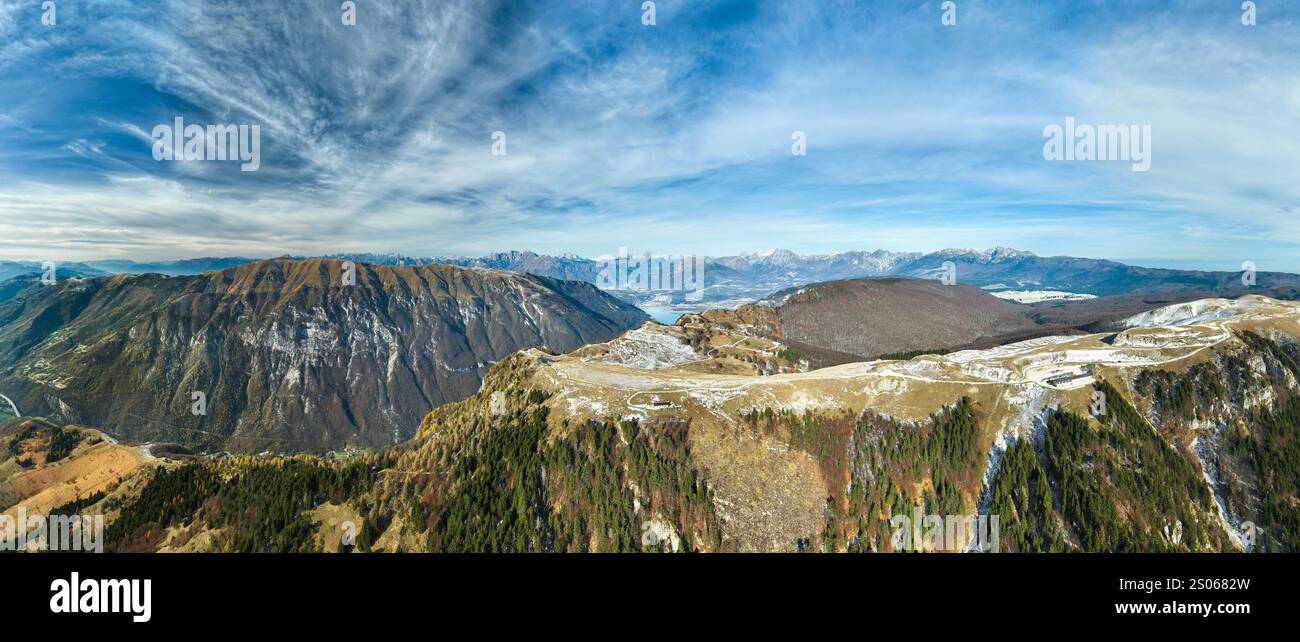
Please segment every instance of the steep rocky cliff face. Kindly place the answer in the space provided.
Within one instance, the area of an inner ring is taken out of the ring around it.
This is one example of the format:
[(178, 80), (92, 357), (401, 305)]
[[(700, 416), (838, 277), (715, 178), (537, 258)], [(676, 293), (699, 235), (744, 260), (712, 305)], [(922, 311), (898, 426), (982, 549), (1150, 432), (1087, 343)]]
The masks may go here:
[(380, 447), (409, 438), (430, 408), (473, 394), (486, 370), (511, 352), (535, 346), (562, 353), (591, 342), (605, 341), (647, 320), (643, 313), (602, 293), (592, 285), (529, 275), (445, 266), (386, 267), (327, 260), (268, 260), (195, 276), (169, 277), (153, 274), (68, 280), (49, 287), (34, 285), (0, 307), (0, 389), (29, 414), (94, 425), (129, 439), (174, 441), (201, 448), (243, 451), (316, 451), (347, 446)]
[(1132, 387), (1155, 431), (1194, 457), (1213, 495), (1218, 520), (1233, 536), (1236, 549), (1276, 551), (1300, 551), (1300, 509), (1296, 508), (1300, 490), (1300, 348), (1296, 331), (1265, 328), (1236, 335), (1242, 345), (1238, 350), (1221, 353), (1180, 371), (1154, 369), (1141, 371), (1134, 379)]

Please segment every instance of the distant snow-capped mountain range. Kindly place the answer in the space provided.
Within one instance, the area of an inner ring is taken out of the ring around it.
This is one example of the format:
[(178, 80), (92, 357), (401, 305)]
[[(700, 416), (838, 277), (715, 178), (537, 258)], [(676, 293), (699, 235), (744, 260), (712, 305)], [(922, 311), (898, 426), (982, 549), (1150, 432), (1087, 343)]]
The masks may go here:
[[(619, 298), (646, 307), (669, 308), (684, 311), (715, 307), (730, 307), (755, 301), (783, 289), (827, 281), (867, 277), (903, 277), (939, 279), (951, 270), (958, 283), (980, 287), (993, 292), (1044, 291), (1100, 297), (1148, 292), (1200, 292), (1226, 294), (1281, 288), (1300, 288), (1300, 275), (1259, 271), (1250, 284), (1241, 273), (1145, 268), (1102, 259), (1067, 257), (1041, 257), (1030, 252), (1004, 247), (984, 249), (947, 249), (928, 253), (879, 250), (806, 255), (780, 249), (703, 259), (703, 289), (647, 291), (630, 288), (610, 290)], [(602, 283), (602, 272), (613, 268), (609, 257), (588, 258), (570, 254), (556, 256), (524, 251), (507, 251), (479, 257), (436, 256), (416, 257), (397, 254), (359, 253), (337, 254), (328, 257), (389, 266), (440, 264), (530, 273), (553, 278)], [(106, 260), (61, 264), (59, 276), (92, 276), (101, 274), (154, 272), (172, 275), (190, 275), (252, 262), (252, 258), (226, 257), (157, 262)], [(41, 263), (0, 261), (0, 280), (41, 271)]]

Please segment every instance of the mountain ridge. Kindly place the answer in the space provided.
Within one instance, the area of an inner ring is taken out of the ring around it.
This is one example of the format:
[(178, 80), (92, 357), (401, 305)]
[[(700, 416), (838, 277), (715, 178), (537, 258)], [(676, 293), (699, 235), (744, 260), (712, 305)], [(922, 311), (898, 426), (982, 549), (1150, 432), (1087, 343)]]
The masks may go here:
[[(1227, 288), (1240, 281), (1241, 272), (1141, 267), (1113, 260), (1056, 255), (1043, 257), (1029, 251), (1001, 246), (991, 248), (947, 248), (932, 252), (902, 252), (879, 249), (870, 251), (856, 250), (823, 254), (800, 254), (780, 248), (728, 256), (705, 257), (706, 266), (724, 271), (724, 281), (740, 271), (756, 271), (762, 275), (784, 277), (789, 283), (764, 293), (807, 283), (870, 276), (912, 276), (936, 279), (943, 269), (942, 261), (951, 260), (957, 265), (956, 281), (993, 288), (999, 275), (1010, 282), (1039, 289), (1056, 289), (1100, 296), (1137, 292)], [(603, 257), (585, 258), (570, 254), (554, 256), (526, 250), (510, 250), (477, 257), (457, 256), (410, 256), (394, 253), (339, 253), (319, 257), (386, 265), (414, 265), (441, 264), (498, 269), (595, 282), (603, 265)], [(124, 260), (101, 260), (67, 264), (87, 271), (128, 272), (157, 271), (168, 274), (188, 274), (206, 265), (225, 267), (257, 260), (237, 257), (202, 258), (140, 263)], [(1300, 286), (1300, 276), (1288, 272), (1257, 272), (1257, 288)], [(0, 275), (17, 273), (21, 264), (28, 272), (40, 264), (33, 262), (0, 261)], [(1094, 273), (1090, 279), (1070, 275), (1070, 269), (1078, 273)], [(292, 256), (284, 258), (306, 259), (314, 257)]]
[[(65, 280), (53, 286), (32, 285), (10, 301), (0, 303), (0, 387), (26, 411), (74, 423), (89, 423), (128, 438), (177, 441), (189, 446), (243, 450), (277, 449), (314, 451), (346, 446), (377, 447), (399, 442), (431, 407), (472, 394), (489, 365), (519, 349), (542, 346), (561, 351), (608, 339), (647, 320), (644, 313), (597, 290), (594, 285), (527, 274), (475, 270), (443, 265), (404, 267), (353, 265), (354, 282), (346, 281), (343, 261), (269, 259), (193, 276), (121, 275)], [(191, 413), (197, 392), (204, 395), (205, 414)]]

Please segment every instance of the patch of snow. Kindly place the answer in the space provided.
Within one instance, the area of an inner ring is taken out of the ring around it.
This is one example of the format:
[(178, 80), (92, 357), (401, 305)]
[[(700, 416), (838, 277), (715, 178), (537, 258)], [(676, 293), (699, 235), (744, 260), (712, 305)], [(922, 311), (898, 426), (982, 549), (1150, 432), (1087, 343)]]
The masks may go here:
[(1152, 331), (1142, 330), (1120, 332), (1111, 343), (1116, 347), (1158, 348), (1173, 345), (1185, 345), (1198, 339), (1200, 335), (1194, 330), (1167, 327)]
[(638, 369), (653, 370), (673, 367), (701, 359), (699, 355), (689, 346), (682, 343), (678, 337), (670, 332), (647, 325), (628, 332), (609, 343), (609, 352), (599, 360)]
[(984, 363), (966, 363), (961, 366), (960, 371), (965, 374), (984, 379), (995, 381), (1008, 382), (1012, 381), (1014, 373), (1008, 368), (999, 365), (995, 365)]
[(1096, 295), (1055, 290), (1005, 290), (989, 292), (994, 296), (1006, 300), (1010, 300), (1018, 303), (1027, 304), (1049, 301), (1073, 301), (1095, 299)]
[(1258, 298), (1244, 297), (1236, 300), (1220, 298), (1204, 299), (1162, 307), (1124, 319), (1120, 323), (1126, 327), (1177, 326), (1199, 324), (1218, 319), (1230, 318), (1268, 304)]
[(1220, 525), (1229, 536), (1231, 541), (1241, 550), (1248, 552), (1253, 550), (1253, 542), (1246, 541), (1244, 528), (1242, 528), (1243, 520), (1229, 510), (1219, 477), (1217, 448), (1219, 444), (1218, 436), (1224, 427), (1221, 423), (1212, 427), (1208, 432), (1212, 439), (1201, 439), (1202, 435), (1194, 436), (1191, 445), (1198, 458), (1203, 476), (1211, 491)]

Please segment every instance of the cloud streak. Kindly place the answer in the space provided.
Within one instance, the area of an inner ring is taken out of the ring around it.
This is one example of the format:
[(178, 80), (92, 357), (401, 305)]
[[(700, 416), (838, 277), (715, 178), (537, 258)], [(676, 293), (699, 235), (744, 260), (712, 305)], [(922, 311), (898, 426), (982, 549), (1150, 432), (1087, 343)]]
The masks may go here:
[[(804, 252), (1011, 245), (1045, 254), (1075, 254), (1170, 264), (1234, 267), (1249, 258), (1265, 269), (1299, 270), (1300, 72), (1293, 64), (1300, 10), (1271, 4), (1256, 28), (1241, 27), (1238, 12), (1209, 0), (1162, 7), (1139, 1), (1081, 7), (1034, 2), (959, 1), (959, 25), (943, 28), (935, 2), (657, 2), (658, 25), (643, 27), (638, 3), (358, 2), (357, 26), (343, 26), (335, 3), (179, 1), (147, 7), (119, 0), (61, 4), (58, 27), (42, 27), (38, 1), (0, 3), (0, 258), (168, 258), (205, 255), (396, 251), (413, 254), (479, 253), (510, 248), (609, 255), (622, 245), (660, 252), (721, 255), (779, 244)], [(234, 163), (155, 163), (144, 133), (178, 115), (197, 123), (249, 123), (263, 126), (262, 170), (243, 174)], [(1123, 163), (1049, 163), (1042, 160), (1042, 128), (1070, 116), (1085, 121), (1152, 125), (1153, 169), (1136, 175)], [(790, 155), (791, 132), (807, 133), (808, 156)], [(508, 156), (492, 156), (490, 134), (507, 133)]]

